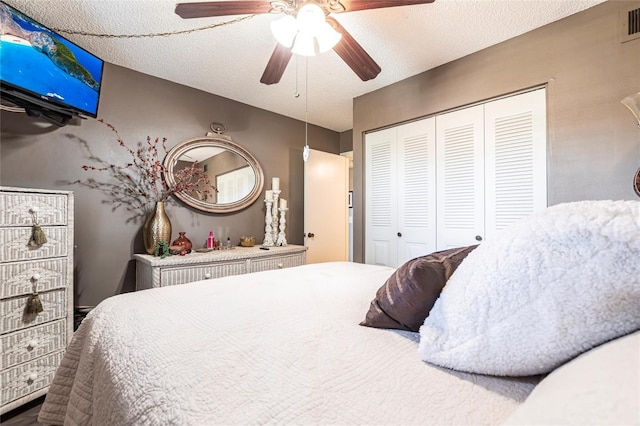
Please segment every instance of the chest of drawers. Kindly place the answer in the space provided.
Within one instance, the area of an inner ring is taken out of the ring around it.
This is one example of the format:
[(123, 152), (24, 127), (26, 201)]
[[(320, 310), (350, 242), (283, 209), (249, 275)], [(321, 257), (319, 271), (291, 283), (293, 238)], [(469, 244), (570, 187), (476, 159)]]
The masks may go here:
[(297, 266), (305, 264), (307, 247), (302, 246), (290, 245), (285, 247), (272, 247), (268, 250), (262, 250), (258, 247), (236, 247), (231, 250), (214, 251), (207, 253), (201, 253), (193, 252), (184, 256), (172, 256), (162, 259), (149, 255), (135, 254), (136, 264), (136, 288), (139, 290), (151, 288), (182, 284), (195, 281), (249, 273)]
[[(0, 389), (0, 413), (4, 413), (46, 393), (73, 331), (73, 193), (66, 191), (40, 190), (20, 188), (0, 187)], [(39, 246), (28, 245), (36, 221), (46, 236), (47, 242)], [(29, 313), (26, 308), (30, 299), (34, 297), (34, 291), (42, 304), (43, 312)]]

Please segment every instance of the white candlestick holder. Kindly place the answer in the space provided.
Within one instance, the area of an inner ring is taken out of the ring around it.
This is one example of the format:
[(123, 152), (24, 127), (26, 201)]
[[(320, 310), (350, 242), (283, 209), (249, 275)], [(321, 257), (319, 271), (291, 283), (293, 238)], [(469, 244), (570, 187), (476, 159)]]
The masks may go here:
[(278, 208), (279, 196), (282, 190), (273, 190), (273, 194), (272, 215), (272, 240), (275, 244), (278, 238)]
[(288, 210), (288, 208), (281, 208), (279, 209), (280, 215), (279, 228), (280, 232), (279, 232), (276, 244), (276, 246), (287, 246), (287, 242), (285, 233), (286, 223), (286, 213)]
[(272, 225), (273, 220), (272, 215), (272, 207), (273, 201), (271, 200), (265, 199), (266, 208), (265, 223), (265, 233), (264, 240), (262, 246), (266, 247), (270, 247), (274, 246), (273, 232)]

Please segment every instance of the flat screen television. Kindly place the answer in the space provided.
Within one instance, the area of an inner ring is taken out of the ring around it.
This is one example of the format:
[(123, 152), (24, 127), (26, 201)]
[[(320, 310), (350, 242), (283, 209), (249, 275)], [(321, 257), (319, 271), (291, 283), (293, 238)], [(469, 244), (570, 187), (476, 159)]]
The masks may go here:
[(0, 96), (14, 104), (24, 108), (30, 116), (43, 116), (63, 126), (72, 116), (97, 117), (104, 61), (22, 13), (4, 2), (0, 2)]

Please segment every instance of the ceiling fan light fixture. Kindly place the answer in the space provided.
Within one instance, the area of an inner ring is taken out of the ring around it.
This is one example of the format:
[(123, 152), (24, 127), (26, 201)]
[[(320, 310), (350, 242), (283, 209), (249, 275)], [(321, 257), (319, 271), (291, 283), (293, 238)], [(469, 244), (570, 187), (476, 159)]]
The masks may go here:
[(270, 23), (271, 29), (274, 36), (279, 43), (286, 47), (291, 48), (298, 32), (298, 24), (297, 19), (290, 15), (286, 15), (279, 19)]
[(287, 48), (291, 48), (292, 53), (304, 56), (314, 56), (319, 53), (323, 53), (328, 51), (334, 47), (342, 38), (342, 34), (337, 31), (326, 21), (324, 12), (317, 4), (309, 3), (300, 8), (296, 18), (288, 14), (270, 24), (273, 35), (280, 44)]
[(322, 9), (318, 5), (311, 3), (309, 3), (300, 8), (297, 14), (297, 18), (299, 28), (301, 32), (305, 31), (313, 34), (317, 33), (318, 29), (325, 21), (325, 15)]
[(319, 51), (316, 37), (312, 34), (307, 32), (298, 32), (293, 45), (291, 52), (297, 55), (308, 56), (315, 56), (318, 51)]
[(319, 51), (322, 53), (326, 52), (332, 49), (342, 38), (342, 34), (336, 31), (330, 24), (325, 21), (320, 27), (316, 35), (318, 43)]

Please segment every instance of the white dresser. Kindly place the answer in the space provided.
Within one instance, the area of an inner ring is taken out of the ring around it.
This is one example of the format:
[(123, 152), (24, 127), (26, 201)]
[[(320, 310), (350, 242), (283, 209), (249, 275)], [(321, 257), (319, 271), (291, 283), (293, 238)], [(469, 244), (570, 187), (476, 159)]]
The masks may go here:
[(218, 250), (205, 253), (193, 252), (184, 256), (174, 255), (163, 259), (145, 254), (135, 254), (136, 264), (136, 286), (137, 290), (181, 284), (202, 280), (249, 273), (297, 266), (305, 264), (307, 247), (302, 246), (290, 245), (285, 247), (271, 247), (267, 250), (263, 250), (258, 247), (236, 247), (230, 250)]
[[(39, 190), (20, 188), (0, 187), (0, 362), (0, 413), (4, 413), (46, 393), (73, 332), (73, 194), (68, 191)], [(40, 224), (48, 242), (38, 247), (30, 247), (28, 243), (32, 234), (34, 219)], [(27, 314), (27, 304), (33, 296), (35, 290), (42, 304), (43, 312)]]

